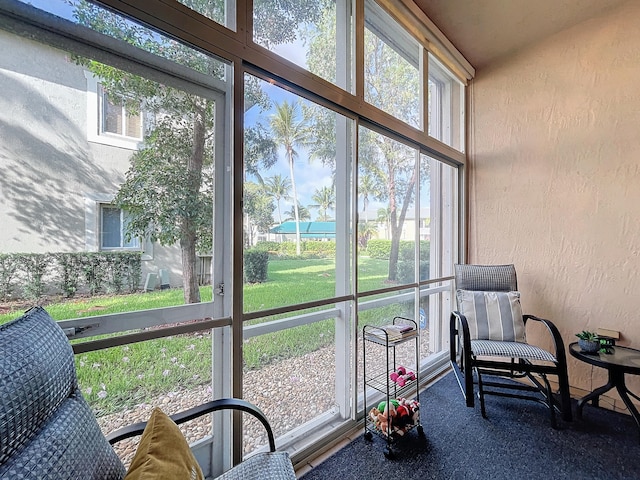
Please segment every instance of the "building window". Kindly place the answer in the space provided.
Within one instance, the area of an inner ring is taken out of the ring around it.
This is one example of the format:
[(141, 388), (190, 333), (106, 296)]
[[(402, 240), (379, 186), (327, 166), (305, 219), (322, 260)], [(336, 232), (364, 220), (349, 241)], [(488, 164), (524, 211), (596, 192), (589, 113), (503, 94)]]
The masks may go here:
[(100, 116), (101, 122), (100, 129), (101, 133), (105, 134), (118, 135), (139, 140), (142, 140), (142, 114), (138, 106), (130, 105), (130, 101), (110, 95), (99, 85), (100, 97)]
[(84, 74), (87, 81), (87, 108), (87, 141), (131, 150), (137, 150), (141, 148), (145, 123), (148, 119), (137, 105), (135, 105), (130, 101), (110, 95), (102, 87), (98, 78), (90, 72), (85, 70)]
[(123, 249), (140, 249), (140, 242), (138, 238), (133, 237), (129, 239), (127, 237), (127, 226), (129, 222), (129, 216), (125, 210), (109, 205), (100, 205), (101, 226), (100, 235), (100, 250)]

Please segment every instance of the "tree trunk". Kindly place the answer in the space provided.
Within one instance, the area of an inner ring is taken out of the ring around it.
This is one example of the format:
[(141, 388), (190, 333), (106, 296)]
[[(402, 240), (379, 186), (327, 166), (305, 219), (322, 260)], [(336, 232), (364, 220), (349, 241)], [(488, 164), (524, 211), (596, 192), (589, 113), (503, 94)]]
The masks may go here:
[(183, 272), (183, 277), (184, 299), (185, 303), (198, 303), (201, 301), (199, 288), (196, 271), (196, 240), (195, 235), (191, 235), (188, 239), (186, 235), (180, 240)]
[[(391, 247), (389, 263), (389, 271), (388, 280), (393, 281), (397, 281), (397, 276), (400, 238), (402, 231), (402, 227), (404, 223), (413, 192), (416, 179), (416, 175), (414, 171), (407, 187), (399, 214), (395, 200), (390, 201), (391, 209), (390, 219), (391, 227)], [(395, 199), (395, 180), (389, 191), (393, 191)]]
[[(201, 302), (196, 269), (197, 257), (196, 253), (197, 233), (195, 222), (191, 214), (197, 214), (193, 212), (186, 212), (182, 225), (181, 246), (183, 277), (184, 299), (186, 303), (197, 303)], [(206, 128), (205, 120), (206, 110), (206, 104), (202, 106), (196, 104), (194, 109), (193, 142), (192, 151), (187, 164), (188, 181), (190, 185), (190, 192), (195, 198), (199, 195), (201, 184)]]
[(297, 256), (301, 256), (301, 246), (300, 227), (299, 216), (298, 201), (295, 182), (294, 175), (294, 164), (293, 153), (288, 150), (290, 174), (294, 204), (294, 215), (296, 230), (296, 252)]
[(398, 228), (392, 225), (391, 228), (391, 244), (389, 262), (389, 266), (388, 281), (397, 281), (397, 271), (399, 254), (399, 250), (400, 236), (401, 228)]

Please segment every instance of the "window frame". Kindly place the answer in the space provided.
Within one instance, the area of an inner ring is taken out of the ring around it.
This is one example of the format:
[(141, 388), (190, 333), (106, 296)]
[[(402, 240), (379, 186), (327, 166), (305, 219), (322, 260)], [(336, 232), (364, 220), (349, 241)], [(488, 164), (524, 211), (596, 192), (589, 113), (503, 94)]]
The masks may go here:
[[(112, 204), (101, 203), (98, 205), (100, 221), (99, 222), (99, 251), (142, 251), (142, 240), (136, 236), (135, 240), (136, 245), (128, 246), (124, 244), (126, 243), (125, 236), (125, 231), (126, 211)], [(105, 210), (119, 210), (119, 246), (112, 247), (104, 245), (105, 233)]]
[[(103, 128), (104, 120), (103, 94), (108, 95), (104, 91), (97, 77), (85, 69), (84, 73), (87, 83), (86, 95), (87, 101), (86, 105), (87, 113), (87, 140), (90, 142), (132, 150), (139, 150), (143, 144), (143, 134), (145, 126), (146, 116), (142, 110), (140, 113), (141, 136), (137, 138), (110, 132), (106, 132)], [(123, 111), (126, 112), (125, 106), (123, 104)]]
[[(113, 100), (113, 96), (108, 93), (100, 83), (98, 83), (99, 95), (99, 104), (98, 109), (100, 122), (99, 123), (99, 135), (103, 135), (107, 136), (111, 135), (127, 139), (131, 139), (140, 142), (143, 140), (144, 122), (145, 117), (142, 110), (135, 116), (139, 118), (139, 135), (135, 136), (128, 135), (129, 127), (129, 119), (134, 116), (128, 111), (125, 99), (121, 98), (118, 105), (109, 100)], [(107, 131), (107, 120), (108, 116), (107, 105), (119, 106), (122, 125), (121, 127), (122, 133)]]

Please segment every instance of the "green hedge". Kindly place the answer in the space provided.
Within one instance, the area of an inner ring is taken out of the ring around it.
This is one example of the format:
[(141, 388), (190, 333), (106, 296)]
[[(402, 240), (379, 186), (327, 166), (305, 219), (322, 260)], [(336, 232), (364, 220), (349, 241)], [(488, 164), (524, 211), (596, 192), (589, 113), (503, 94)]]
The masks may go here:
[(261, 283), (267, 281), (268, 277), (268, 264), (269, 254), (267, 251), (263, 251), (256, 249), (249, 249), (244, 252), (244, 283)]
[[(391, 248), (391, 240), (372, 239), (368, 241), (367, 248), (367, 254), (372, 258), (389, 260)], [(399, 246), (399, 258), (403, 257), (403, 251), (406, 258), (413, 258), (414, 242), (410, 241), (401, 240)], [(430, 242), (423, 239), (420, 243), (420, 256), (421, 260), (425, 261), (429, 260)]]
[[(401, 283), (410, 283), (414, 282), (414, 263), (415, 254), (414, 247), (414, 242), (401, 242), (400, 245), (398, 263), (398, 281)], [(420, 248), (419, 271), (419, 277), (421, 280), (428, 279), (430, 271), (430, 241), (420, 241)]]
[[(334, 258), (336, 249), (335, 241), (328, 241), (306, 240), (301, 242), (301, 257), (306, 258)], [(253, 250), (266, 251), (272, 255), (276, 255), (280, 257), (297, 257), (296, 244), (294, 241), (277, 242), (269, 241), (263, 241), (257, 243)]]
[(261, 241), (256, 244), (253, 248), (254, 250), (265, 251), (271, 253), (278, 253), (281, 244), (280, 242), (270, 241)]
[(91, 252), (69, 253), (53, 252), (55, 253), (22, 253), (0, 254), (0, 296), (2, 300), (26, 298), (31, 299), (38, 299), (46, 293), (60, 293), (66, 297), (73, 297), (78, 291), (85, 290), (92, 294), (103, 292), (108, 293), (135, 292), (139, 287), (142, 273), (140, 252)]

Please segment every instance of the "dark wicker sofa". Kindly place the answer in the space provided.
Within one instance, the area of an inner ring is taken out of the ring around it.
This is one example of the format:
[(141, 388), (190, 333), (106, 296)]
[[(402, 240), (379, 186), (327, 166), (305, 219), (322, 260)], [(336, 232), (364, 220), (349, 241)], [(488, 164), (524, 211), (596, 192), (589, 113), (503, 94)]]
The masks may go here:
[[(122, 480), (127, 471), (110, 444), (122, 439), (141, 434), (145, 427), (143, 423), (124, 428), (105, 439), (91, 409), (83, 397), (78, 386), (72, 349), (63, 331), (44, 309), (35, 306), (19, 318), (0, 326), (0, 480), (59, 480), (63, 479)], [(221, 399), (204, 403), (186, 412), (171, 416), (176, 424), (217, 410), (237, 409), (254, 415), (266, 427), (271, 451), (254, 455), (219, 477), (229, 479), (233, 478), (296, 479), (295, 474), (287, 453), (276, 451), (273, 433), (266, 418), (259, 409), (242, 399)]]

